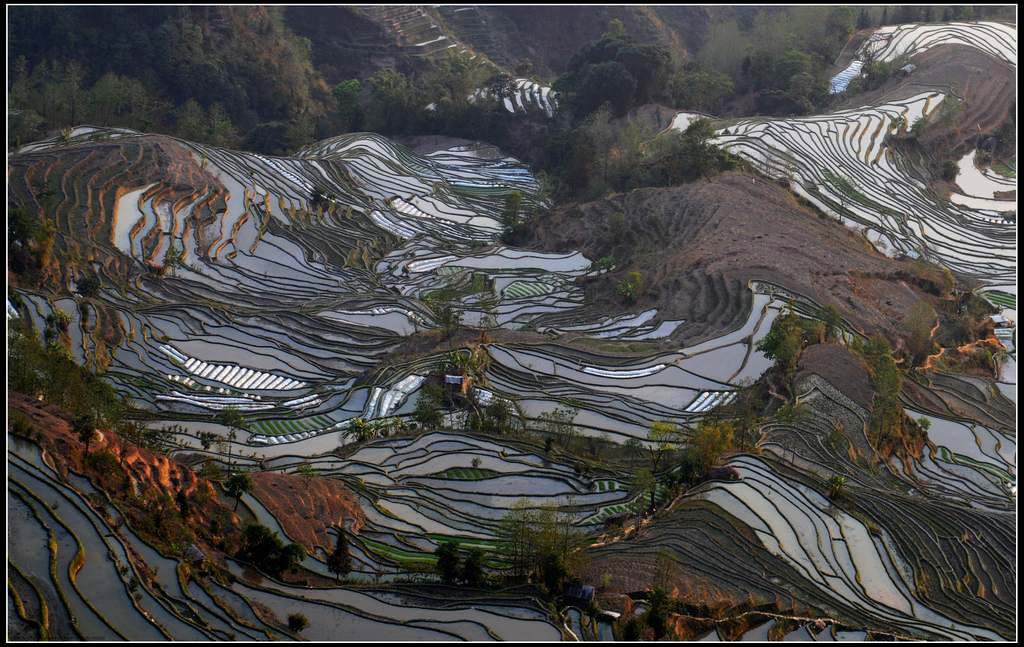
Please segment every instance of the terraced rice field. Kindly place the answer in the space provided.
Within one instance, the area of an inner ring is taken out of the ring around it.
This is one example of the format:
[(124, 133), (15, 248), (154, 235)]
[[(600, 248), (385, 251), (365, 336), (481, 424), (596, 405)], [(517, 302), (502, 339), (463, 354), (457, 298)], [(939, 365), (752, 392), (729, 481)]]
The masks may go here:
[[(877, 248), (888, 253), (925, 257), (992, 287), (1015, 285), (1016, 224), (1006, 211), (1015, 211), (1016, 203), (994, 200), (993, 190), (1015, 191), (1015, 184), (986, 174), (984, 183), (978, 181), (973, 166), (961, 163), (962, 194), (955, 194), (947, 201), (935, 194), (914, 166), (887, 144), (887, 138), (909, 130), (918, 121), (940, 111), (943, 103), (954, 100), (946, 89), (923, 90), (914, 97), (881, 105), (871, 105), (819, 116), (791, 119), (744, 119), (718, 129), (716, 143), (751, 162), (757, 168), (774, 178), (787, 179), (796, 193), (853, 228), (860, 229)], [(858, 50), (859, 59), (893, 60), (901, 56), (912, 56), (943, 43), (972, 46), (998, 59), (1016, 64), (1016, 28), (999, 23), (953, 23), (937, 25), (901, 25), (881, 28)], [(849, 76), (847, 71), (833, 79), (833, 84)]]
[[(443, 538), (493, 549), (498, 522), (515, 506), (557, 509), (585, 532), (596, 530), (607, 518), (633, 513), (642, 502), (630, 489), (630, 475), (603, 473), (587, 475), (521, 447), (445, 432), (371, 443), (342, 459), (329, 453), (354, 441), (348, 430), (354, 419), (409, 418), (425, 378), (443, 357), (441, 353), (383, 365), (380, 361), (412, 334), (440, 326), (426, 300), (436, 294), (456, 303), (471, 326), (487, 314), (500, 328), (601, 339), (669, 338), (685, 321), (660, 321), (655, 310), (610, 317), (587, 308), (576, 279), (597, 271), (583, 254), (518, 251), (495, 243), (504, 198), (515, 189), (536, 205), (536, 182), (523, 166), (489, 148), (455, 148), (422, 157), (373, 135), (339, 137), (309, 147), (288, 158), (273, 158), (122, 131), (81, 128), (66, 142), (55, 139), (31, 145), (16, 156), (22, 198), (33, 201), (38, 187), (25, 179), (39, 172), (63, 177), (56, 212), (67, 245), (76, 237), (105, 285), (92, 303), (27, 291), (13, 316), (26, 317), (39, 331), (56, 308), (70, 314), (68, 334), (76, 361), (105, 366), (104, 375), (117, 389), (157, 416), (153, 427), (182, 426), (166, 435), (173, 451), (220, 460), (224, 444), (204, 449), (198, 435), (207, 431), (226, 441), (229, 430), (210, 420), (229, 406), (243, 412), (248, 426), (231, 447), (238, 464), (292, 472), (305, 464), (355, 490), (368, 520), (353, 545), (356, 578), (393, 578), (433, 563), (433, 551)], [(743, 326), (698, 345), (646, 358), (590, 354), (551, 344), (490, 344), (489, 397), (516, 401), (528, 426), (556, 406), (574, 407), (576, 424), (585, 434), (643, 438), (654, 419), (692, 420), (728, 398), (737, 381), (758, 376), (769, 364), (754, 348), (787, 297), (769, 284), (752, 284), (753, 307)], [(128, 614), (122, 623), (171, 637), (198, 637), (238, 630), (236, 619), (251, 618), (245, 629), (279, 636), (281, 628), (261, 615), (261, 606), (300, 605), (328, 637), (338, 596), (247, 584), (214, 593), (183, 591), (170, 579), (165, 590), (150, 592), (163, 621)], [(462, 619), (453, 624), (408, 622), (395, 634), (412, 638), (501, 635), (501, 630)], [(131, 634), (71, 600), (64, 634)], [(195, 619), (190, 598), (213, 595), (214, 631)], [(247, 494), (241, 502), (263, 525), (287, 534), (261, 502)], [(534, 629), (515, 627), (516, 635), (550, 636), (551, 625), (537, 614)], [(323, 554), (307, 556), (302, 568), (329, 577)], [(172, 574), (175, 566), (142, 544), (135, 548)], [(82, 207), (104, 215), (93, 224), (72, 216)], [(84, 163), (103, 171), (99, 178), (70, 172)], [(345, 609), (372, 631), (379, 618)], [(181, 263), (167, 267), (168, 250), (180, 251)], [(469, 607), (460, 606), (451, 613), (464, 618)]]
[[(908, 472), (899, 464), (891, 471), (864, 471), (842, 445), (836, 446), (827, 438), (838, 420), (847, 429), (863, 429), (869, 413), (815, 374), (798, 384), (805, 410), (800, 420), (767, 428), (755, 454), (738, 454), (726, 463), (740, 475), (737, 480), (712, 481), (687, 493), (661, 523), (652, 525), (640, 541), (605, 545), (594, 551), (600, 569), (632, 568), (641, 577), (662, 565), (655, 559), (666, 547), (687, 572), (707, 578), (719, 587), (728, 581), (755, 599), (792, 595), (802, 602), (866, 627), (886, 628), (894, 636), (968, 640), (998, 639), (1011, 630), (1014, 616), (1013, 561), (1015, 499), (1008, 476), (1015, 471), (1015, 439), (976, 423), (933, 420), (934, 426), (947, 425), (931, 438), (938, 451), (913, 463)], [(833, 473), (847, 476), (849, 492), (840, 506), (823, 495), (823, 483)], [(962, 394), (963, 401), (983, 395), (964, 379), (950, 378), (941, 387)], [(832, 625), (819, 639), (849, 634)], [(689, 579), (689, 587), (700, 589), (700, 580)], [(998, 425), (1013, 423), (1012, 414)]]
[[(96, 493), (88, 481), (77, 476), (65, 482), (46, 466), (36, 445), (8, 436), (8, 485), (13, 503), (10, 512), (18, 521), (10, 563), (18, 565), (9, 587), (24, 602), (23, 607), (45, 626), (52, 639), (131, 640), (181, 640), (286, 639), (292, 636), (283, 627), (282, 616), (301, 609), (313, 622), (307, 638), (336, 639), (339, 632), (368, 641), (384, 635), (416, 640), (559, 639), (559, 632), (536, 603), (520, 598), (451, 598), (442, 603), (413, 594), (380, 590), (316, 589), (289, 586), (275, 581), (251, 582), (237, 563), (229, 566), (239, 579), (227, 586), (210, 581), (179, 580), (177, 561), (160, 555), (136, 537), (129, 526), (121, 523), (117, 535), (93, 506)], [(141, 575), (141, 567), (156, 573), (155, 581)], [(49, 542), (50, 552), (38, 550)]]
[(1017, 33), (1014, 25), (994, 22), (954, 22), (935, 24), (907, 24), (879, 27), (857, 53), (862, 57), (882, 61), (891, 61), (900, 57), (913, 55), (939, 45), (958, 44), (980, 49), (991, 56), (1017, 66)]
[[(143, 266), (162, 276), (143, 275), (127, 291), (104, 289), (104, 320), (71, 298), (52, 302), (41, 294), (25, 293), (26, 313), (38, 329), (56, 307), (71, 314), (72, 353), (82, 362), (108, 361), (106, 375), (121, 391), (165, 420), (194, 420), (234, 406), (249, 417), (251, 434), (240, 443), (269, 448), (292, 442), (324, 448), (343, 443), (350, 420), (409, 416), (424, 378), (440, 357), (419, 358), (412, 364), (379, 370), (376, 363), (411, 334), (438, 326), (424, 300), (440, 293), (458, 302), (465, 324), (474, 325), (488, 314), (499, 327), (607, 339), (639, 340), (667, 338), (686, 322), (658, 319), (656, 310), (610, 317), (590, 312), (574, 280), (596, 271), (580, 253), (556, 254), (516, 250), (494, 244), (503, 197), (513, 189), (535, 201), (536, 182), (523, 166), (488, 149), (453, 149), (422, 157), (375, 136), (346, 136), (315, 144), (289, 158), (275, 158), (120, 132), (104, 141), (98, 129), (79, 129), (68, 145), (55, 140), (32, 145), (16, 158), (27, 174), (46, 168), (53, 174), (75, 160), (91, 160), (124, 148), (140, 158), (122, 171), (139, 177), (134, 186), (109, 181), (88, 195), (68, 187), (61, 210), (69, 214), (83, 194), (91, 206), (110, 214), (89, 242), (117, 253), (104, 265), (93, 265), (111, 276)], [(642, 436), (651, 419), (687, 419), (722, 401), (737, 380), (755, 378), (769, 365), (752, 347), (768, 329), (781, 301), (771, 298), (772, 286), (755, 285), (754, 307), (741, 329), (696, 347), (653, 358), (624, 360), (552, 349), (493, 347), (492, 389), (499, 397), (516, 399), (531, 418), (570, 400), (582, 403), (576, 424), (595, 433)], [(185, 191), (156, 176), (144, 178), (150, 158), (173, 155), (194, 187)], [(168, 248), (183, 255), (180, 266), (164, 268)], [(119, 343), (103, 345), (103, 330), (118, 330)], [(164, 306), (138, 308), (140, 300)], [(206, 430), (225, 431), (207, 422)]]
[(814, 205), (852, 227), (863, 230), (868, 239), (883, 252), (927, 257), (962, 275), (974, 277), (989, 284), (1005, 284), (1015, 273), (1015, 224), (996, 211), (975, 209), (939, 199), (913, 172), (902, 157), (888, 146), (885, 138), (927, 116), (946, 99), (941, 92), (927, 92), (903, 101), (811, 117), (786, 120), (748, 119), (717, 131), (716, 142), (774, 177), (789, 179), (792, 189)]
[[(542, 111), (548, 118), (553, 117), (557, 107), (557, 95), (549, 86), (542, 85), (529, 79), (519, 78), (513, 81), (510, 93), (496, 98), (501, 101), (506, 111), (513, 114), (523, 114), (538, 111)], [(470, 101), (493, 98), (487, 89), (479, 89), (469, 97)]]
[[(633, 489), (634, 475), (610, 468), (584, 468), (514, 437), (484, 437), (466, 431), (463, 416), (449, 415), (440, 429), (359, 443), (352, 431), (355, 421), (409, 421), (426, 381), (449, 353), (402, 351), (444, 323), (430, 303), (439, 298), (459, 309), (464, 325), (482, 325), (485, 318), (506, 335), (481, 347), (489, 360), (480, 387), (487, 398), (512, 401), (520, 423), (533, 429), (545, 425), (545, 413), (566, 410), (581, 435), (620, 442), (645, 441), (652, 422), (679, 422), (685, 431), (759, 377), (772, 363), (756, 348), (787, 301), (807, 315), (818, 307), (768, 282), (751, 281), (750, 311), (739, 325), (683, 347), (678, 341), (689, 322), (663, 318), (657, 311), (602, 313), (587, 304), (579, 281), (601, 271), (581, 253), (514, 249), (498, 243), (504, 201), (515, 190), (540, 207), (539, 186), (527, 167), (489, 147), (457, 147), (423, 156), (369, 133), (329, 138), (282, 158), (211, 147), (122, 129), (74, 128), (69, 139), (56, 138), (28, 145), (9, 157), (11, 194), (22, 204), (39, 205), (46, 193), (58, 226), (58, 255), (79, 258), (104, 286), (94, 299), (19, 290), (23, 306), (8, 304), (8, 317), (26, 318), (38, 331), (57, 308), (70, 315), (67, 337), (75, 361), (103, 370), (104, 379), (152, 416), (153, 428), (182, 425), (166, 433), (172, 455), (223, 462), (225, 448), (201, 440), (205, 432), (225, 442), (232, 431), (214, 422), (216, 413), (233, 406), (246, 417), (246, 431), (229, 443), (237, 466), (290, 473), (308, 470), (346, 486), (366, 517), (361, 531), (352, 535), (353, 587), (303, 587), (263, 578), (255, 580), (231, 560), (230, 585), (178, 578), (178, 562), (148, 547), (119, 516), (120, 532), (95, 508), (102, 494), (79, 474), (61, 478), (48, 465), (35, 444), (8, 438), (8, 488), (13, 522), (8, 600), (16, 600), (29, 629), (35, 621), (49, 638), (293, 639), (282, 619), (299, 610), (312, 621), (306, 639), (608, 639), (611, 626), (574, 609), (554, 622), (539, 602), (521, 594), (369, 586), (370, 581), (390, 584), (435, 564), (433, 552), (442, 540), (488, 550), (487, 566), (506, 568), (496, 543), (502, 518), (514, 508), (557, 509), (563, 522), (596, 536), (608, 521), (636, 514), (646, 503)], [(815, 374), (798, 386), (805, 412), (792, 422), (766, 427), (753, 453), (740, 453), (728, 460), (738, 480), (709, 480), (678, 502), (633, 541), (610, 541), (591, 548), (592, 556), (628, 582), (648, 574), (661, 550), (736, 599), (798, 601), (808, 609), (792, 626), (754, 625), (742, 638), (759, 639), (786, 627), (787, 639), (865, 638), (867, 630), (901, 638), (1004, 639), (1013, 631), (1016, 443), (1006, 398), (1016, 399), (1012, 333), (1000, 383), (937, 373), (906, 408), (912, 417), (931, 420), (930, 439), (920, 456), (886, 466), (862, 464), (869, 413)], [(934, 88), (902, 101), (798, 119), (747, 119), (720, 126), (715, 140), (892, 253), (922, 255), (985, 284), (987, 297), (1015, 317), (1016, 224), (991, 204), (938, 197), (886, 140), (929, 116), (950, 98)], [(1005, 25), (893, 28), (867, 44), (876, 57), (895, 57), (959, 38), (1015, 60), (1015, 29), (1011, 50)], [(963, 163), (958, 183), (964, 197), (993, 202), (1012, 181)], [(513, 97), (502, 98), (509, 113), (557, 108), (549, 91), (522, 79)], [(245, 515), (290, 538), (273, 506), (248, 493), (240, 499)], [(431, 31), (422, 14), (376, 11), (398, 34)], [(844, 474), (853, 499), (840, 510), (822, 494), (827, 477)], [(306, 557), (300, 568), (331, 578), (322, 548)], [(836, 447), (829, 438), (839, 420), (849, 432), (850, 447)], [(702, 114), (679, 113), (671, 126), (683, 130)], [(665, 504), (665, 485), (657, 486), (655, 501)]]

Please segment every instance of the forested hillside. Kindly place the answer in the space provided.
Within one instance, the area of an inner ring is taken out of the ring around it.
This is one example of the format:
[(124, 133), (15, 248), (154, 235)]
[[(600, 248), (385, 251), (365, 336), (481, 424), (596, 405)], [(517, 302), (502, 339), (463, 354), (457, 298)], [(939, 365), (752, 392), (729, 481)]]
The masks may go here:
[[(582, 7), (448, 7), (430, 8), (334, 7), (122, 7), (13, 7), (9, 15), (9, 122), (12, 146), (82, 123), (167, 133), (222, 146), (283, 155), (322, 137), (359, 130), (484, 138), (503, 146), (522, 137), (523, 118), (510, 125), (491, 102), (468, 103), (468, 94), (484, 86), (506, 91), (512, 78), (525, 77), (573, 94), (573, 125), (607, 102), (616, 115), (650, 102), (725, 115), (801, 115), (828, 107), (828, 73), (854, 31), (883, 24), (978, 18), (1013, 19), (1011, 7), (787, 7), (602, 7), (584, 12)], [(538, 151), (519, 149), (518, 154), (538, 159)], [(541, 140), (559, 139), (544, 131)]]
[(226, 146), (240, 146), (269, 152), (291, 150), (317, 136), (316, 129), (332, 103), (328, 88), (310, 62), (310, 43), (295, 36), (284, 24), (279, 9), (264, 7), (78, 7), (18, 7), (9, 12), (9, 51), (17, 54), (8, 58), (11, 142), (28, 142), (42, 134), (74, 124), (86, 123), (164, 132)]

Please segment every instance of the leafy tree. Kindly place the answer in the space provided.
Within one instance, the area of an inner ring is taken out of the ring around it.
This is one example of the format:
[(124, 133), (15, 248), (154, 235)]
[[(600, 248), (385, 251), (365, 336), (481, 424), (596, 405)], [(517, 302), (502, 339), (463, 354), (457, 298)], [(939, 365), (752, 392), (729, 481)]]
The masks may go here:
[(523, 196), (520, 191), (513, 191), (506, 196), (502, 213), (502, 221), (506, 227), (514, 226), (518, 221)]
[(569, 574), (568, 569), (562, 556), (557, 553), (551, 552), (543, 555), (540, 565), (541, 579), (548, 593), (553, 595), (558, 593), (562, 590), (563, 584)]
[(342, 527), (338, 527), (338, 537), (334, 548), (327, 561), (328, 570), (339, 579), (344, 576), (346, 576), (352, 571), (352, 559), (350, 554), (349, 543), (346, 530)]
[(373, 439), (377, 430), (368, 422), (362, 418), (354, 418), (348, 426), (348, 434), (354, 437), (357, 443), (367, 442)]
[[(648, 444), (645, 449), (649, 460), (651, 472), (657, 475), (663, 461), (672, 452), (674, 445), (681, 438), (681, 430), (677, 424), (667, 421), (657, 421), (652, 423), (648, 431)], [(651, 498), (651, 504), (654, 504), (654, 492), (652, 489)]]
[(556, 407), (553, 411), (545, 412), (539, 416), (542, 431), (563, 447), (568, 447), (571, 441), (580, 434), (573, 422), (577, 413), (575, 409), (567, 407)]
[(402, 73), (388, 69), (381, 69), (368, 79), (371, 99), (369, 114), (374, 118), (374, 130), (390, 134), (400, 134), (408, 131), (415, 122), (415, 115), (419, 115), (426, 102), (422, 100), (421, 94), (410, 79)]
[(232, 147), (239, 143), (239, 133), (227, 111), (218, 101), (208, 107), (206, 141), (215, 146), (224, 147)]
[(468, 586), (478, 588), (482, 586), (485, 580), (485, 572), (483, 566), (483, 552), (478, 548), (474, 548), (469, 551), (461, 568), (461, 580)]
[(726, 74), (705, 68), (696, 63), (688, 66), (673, 78), (671, 84), (671, 92), (676, 105), (692, 110), (703, 112), (715, 112), (721, 108), (725, 100), (734, 93), (734, 84), (731, 78)]
[(175, 111), (176, 134), (183, 139), (200, 142), (205, 140), (208, 130), (207, 116), (202, 106), (194, 99), (189, 99)]
[(78, 438), (85, 446), (85, 450), (88, 455), (91, 443), (97, 434), (95, 418), (87, 414), (82, 414), (75, 417), (72, 424), (72, 428)]
[(617, 286), (617, 291), (626, 303), (633, 304), (644, 294), (645, 286), (642, 274), (636, 271), (631, 271), (626, 276)]
[(245, 421), (244, 417), (238, 408), (234, 406), (229, 406), (216, 415), (215, 421), (229, 429), (227, 441), (229, 470), (233, 465), (233, 460), (232, 456), (233, 444), (237, 437), (237, 431), (245, 428)]
[(357, 79), (350, 79), (335, 85), (331, 91), (337, 105), (337, 111), (342, 131), (358, 130), (361, 125), (363, 115), (360, 106), (360, 94), (363, 88)]
[(215, 433), (211, 432), (199, 432), (198, 438), (203, 449), (208, 451), (214, 442), (218, 437)]
[(694, 460), (695, 465), (704, 473), (718, 462), (723, 454), (732, 449), (735, 432), (734, 424), (729, 421), (722, 421), (702, 420), (695, 428), (688, 450)]
[(856, 26), (858, 30), (861, 30), (869, 28), (872, 26), (870, 16), (866, 8), (861, 8), (857, 18), (857, 24)]
[(589, 66), (572, 98), (574, 108), (579, 115), (587, 115), (604, 104), (610, 104), (614, 116), (621, 116), (630, 109), (637, 86), (637, 82), (626, 67), (617, 61), (609, 61)]
[(462, 318), (462, 313), (454, 304), (434, 298), (429, 298), (424, 300), (426, 305), (430, 308), (435, 319), (442, 329), (444, 338), (450, 340), (458, 329), (461, 324)]
[(549, 569), (553, 566), (562, 565), (566, 577), (572, 577), (582, 570), (586, 556), (581, 549), (586, 544), (585, 537), (577, 530), (570, 514), (551, 508), (536, 510), (530, 509), (527, 501), (521, 500), (515, 503), (500, 523), (497, 533), (498, 551), (509, 563), (508, 575), (513, 580), (531, 579), (538, 582), (551, 581), (556, 573)]
[(311, 464), (307, 462), (303, 462), (297, 469), (296, 472), (302, 477), (306, 487), (308, 488), (310, 480), (316, 475), (316, 471)]
[(756, 349), (764, 353), (767, 358), (775, 361), (785, 379), (787, 388), (791, 388), (793, 379), (795, 375), (798, 361), (804, 345), (803, 333), (798, 316), (788, 306), (786, 311), (779, 315), (774, 322), (768, 334), (757, 343)]
[(413, 418), (420, 424), (428, 428), (438, 428), (442, 426), (444, 420), (443, 405), (443, 392), (440, 386), (435, 384), (427, 384), (419, 392), (416, 407), (413, 413)]
[(450, 51), (438, 61), (426, 79), (427, 91), (440, 114), (449, 113), (450, 117), (464, 114), (470, 103), (470, 96), (485, 84), (492, 73), (492, 69), (482, 58), (465, 51), (458, 52)]
[(843, 319), (839, 312), (833, 305), (830, 304), (823, 307), (820, 314), (820, 319), (825, 326), (825, 336), (827, 340), (835, 340), (841, 337), (843, 325)]
[(236, 472), (229, 476), (224, 485), (226, 493), (235, 500), (234, 510), (236, 510), (240, 501), (241, 496), (250, 491), (251, 491), (253, 484), (251, 476), (245, 472)]
[(76, 290), (80, 295), (86, 298), (92, 298), (98, 295), (99, 290), (102, 284), (98, 276), (94, 274), (88, 274), (83, 276), (77, 281)]
[(295, 633), (300, 633), (309, 626), (309, 621), (307, 617), (300, 613), (294, 613), (287, 616), (287, 621), (289, 630)]
[(434, 554), (437, 559), (435, 567), (436, 572), (441, 579), (443, 583), (450, 585), (455, 584), (458, 579), (459, 573), (459, 560), (457, 543), (446, 541), (439, 544)]
[(38, 216), (21, 207), (8, 208), (7, 217), (9, 244), (27, 245), (34, 240), (40, 228), (40, 224)]
[(190, 515), (191, 509), (190, 503), (187, 495), (184, 489), (179, 489), (176, 494), (175, 499), (179, 509), (182, 518), (185, 519)]
[(834, 475), (827, 481), (828, 495), (830, 499), (835, 500), (841, 497), (844, 491), (847, 480), (846, 477), (839, 475)]
[(249, 524), (243, 529), (241, 546), (238, 553), (239, 557), (249, 561), (259, 568), (273, 576), (278, 576), (282, 573), (292, 569), (306, 557), (305, 549), (300, 545), (294, 543), (284, 544), (275, 532), (266, 527), (259, 524)]
[(173, 274), (177, 268), (184, 267), (184, 248), (178, 248), (173, 239), (168, 246), (163, 259), (163, 268)]
[[(609, 101), (619, 115), (633, 106), (649, 102), (664, 91), (670, 64), (670, 57), (666, 49), (654, 44), (639, 43), (612, 23), (601, 39), (580, 49), (570, 60), (567, 72), (555, 82), (555, 89), (568, 95), (576, 114), (582, 117), (605, 102)], [(602, 83), (607, 83), (603, 90)]]
[(622, 39), (626, 37), (625, 27), (622, 21), (615, 17), (614, 19), (610, 20), (608, 25), (608, 29), (603, 36), (604, 39)]
[(636, 505), (636, 532), (639, 533), (642, 515), (645, 507), (642, 501), (649, 491), (651, 494), (651, 504), (653, 507), (654, 497), (653, 493), (656, 492), (657, 480), (649, 468), (640, 468), (635, 474), (632, 487), (633, 491), (637, 496)]
[(685, 132), (672, 130), (660, 136), (652, 143), (639, 171), (644, 172), (643, 185), (669, 186), (709, 176), (735, 167), (735, 159), (730, 154), (711, 143), (715, 131), (707, 119), (699, 119), (689, 125)]

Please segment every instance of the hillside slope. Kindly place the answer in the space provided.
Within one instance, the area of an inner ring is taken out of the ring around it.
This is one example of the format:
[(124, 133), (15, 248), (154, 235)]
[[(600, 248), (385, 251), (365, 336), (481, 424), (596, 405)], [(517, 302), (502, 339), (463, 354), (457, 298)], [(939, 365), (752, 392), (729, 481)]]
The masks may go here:
[(787, 191), (776, 184), (746, 173), (732, 172), (716, 178), (676, 187), (643, 189), (584, 204), (564, 207), (537, 221), (529, 243), (545, 250), (581, 249), (591, 258), (612, 257), (616, 262), (615, 272), (589, 280), (590, 293), (597, 298), (614, 299), (614, 285), (629, 271), (641, 271), (649, 290), (639, 303), (658, 307), (663, 316), (686, 319), (686, 338), (697, 339), (739, 320), (745, 308), (743, 286), (752, 279), (771, 281), (823, 305), (835, 305), (856, 328), (868, 333), (881, 332), (896, 340), (904, 314), (920, 299), (927, 299), (926, 290), (940, 291), (941, 273), (917, 263), (890, 259), (874, 251), (865, 239), (798, 203)]

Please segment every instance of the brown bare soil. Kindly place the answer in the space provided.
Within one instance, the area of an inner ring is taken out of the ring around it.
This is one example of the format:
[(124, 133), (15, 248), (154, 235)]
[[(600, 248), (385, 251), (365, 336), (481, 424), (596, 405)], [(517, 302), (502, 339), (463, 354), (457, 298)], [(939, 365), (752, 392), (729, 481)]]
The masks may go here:
[(320, 547), (329, 553), (334, 547), (333, 540), (327, 531), (333, 527), (345, 527), (354, 532), (359, 532), (365, 522), (365, 518), (352, 492), (341, 482), (335, 479), (319, 477), (306, 478), (292, 474), (284, 474), (273, 472), (253, 474), (253, 495), (260, 500), (281, 524), (288, 536), (311, 552)]
[[(866, 333), (881, 332), (891, 339), (899, 339), (903, 316), (917, 300), (934, 298), (924, 292), (941, 290), (943, 276), (939, 269), (911, 261), (890, 259), (875, 251), (862, 236), (804, 206), (779, 185), (743, 172), (730, 172), (714, 178), (674, 187), (641, 189), (583, 204), (564, 206), (534, 223), (529, 245), (549, 251), (579, 250), (594, 260), (610, 255), (616, 262), (615, 271), (583, 281), (589, 298), (609, 311), (657, 307), (661, 319), (686, 319), (679, 336), (688, 342), (706, 338), (738, 325), (746, 316), (750, 305), (749, 280), (772, 282), (824, 305), (834, 305), (854, 327)], [(647, 291), (628, 309), (616, 292), (616, 286), (629, 271), (641, 271)]]
[(815, 344), (805, 348), (800, 357), (795, 383), (799, 383), (802, 379), (811, 374), (815, 374), (841, 389), (842, 393), (866, 410), (871, 411), (874, 390), (870, 378), (861, 360), (851, 353), (845, 346), (837, 344)]

